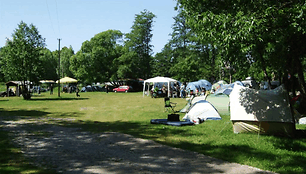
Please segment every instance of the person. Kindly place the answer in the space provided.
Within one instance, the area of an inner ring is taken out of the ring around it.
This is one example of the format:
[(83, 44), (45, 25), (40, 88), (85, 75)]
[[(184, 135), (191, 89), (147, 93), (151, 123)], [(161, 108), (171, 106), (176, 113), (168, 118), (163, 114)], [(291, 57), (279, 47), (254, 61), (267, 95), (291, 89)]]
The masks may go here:
[(168, 94), (167, 93), (167, 90), (165, 85), (163, 85), (162, 90), (164, 95)]
[(76, 96), (79, 97), (80, 97), (79, 93), (79, 89), (77, 85), (76, 88)]
[(185, 98), (185, 87), (184, 82), (181, 86), (181, 92), (180, 90), (181, 98)]
[(177, 97), (178, 97), (182, 96), (180, 94), (180, 86), (178, 82), (177, 81), (176, 87)]
[(50, 87), (50, 95), (54, 94), (53, 93), (53, 84), (51, 84)]
[(107, 94), (108, 92), (108, 85), (105, 86), (106, 92)]
[(40, 91), (40, 86), (38, 86), (38, 93), (40, 96), (41, 89)]
[(206, 87), (205, 89), (203, 86), (201, 95), (204, 96), (206, 95)]

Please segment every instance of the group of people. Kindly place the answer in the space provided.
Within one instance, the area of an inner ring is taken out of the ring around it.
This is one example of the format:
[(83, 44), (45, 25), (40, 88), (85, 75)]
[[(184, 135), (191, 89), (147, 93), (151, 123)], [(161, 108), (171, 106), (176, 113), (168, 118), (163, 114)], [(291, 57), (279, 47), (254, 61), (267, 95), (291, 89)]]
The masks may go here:
[[(200, 89), (196, 89), (196, 91), (191, 90), (186, 88), (186, 83), (182, 83), (181, 86), (179, 83), (175, 83), (174, 85), (170, 87), (170, 91), (171, 97), (176, 97), (185, 98), (192, 95), (197, 96), (203, 95), (203, 97), (206, 93), (206, 89), (204, 87)], [(154, 97), (164, 97), (168, 95), (168, 89), (166, 85), (161, 86), (157, 85), (156, 86), (152, 86), (151, 91), (151, 96)]]

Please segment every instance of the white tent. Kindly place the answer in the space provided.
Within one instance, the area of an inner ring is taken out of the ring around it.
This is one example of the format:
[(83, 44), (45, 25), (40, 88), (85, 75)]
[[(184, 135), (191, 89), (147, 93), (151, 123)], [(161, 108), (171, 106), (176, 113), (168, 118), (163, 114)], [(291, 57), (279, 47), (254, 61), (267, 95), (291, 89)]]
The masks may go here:
[(204, 100), (199, 100), (201, 101), (198, 101), (194, 104), (191, 107), (188, 112), (183, 118), (184, 120), (188, 120), (197, 124), (201, 121), (212, 120), (220, 120), (221, 118), (218, 112), (217, 111), (208, 101)]
[(230, 95), (230, 118), (233, 123), (233, 127), (234, 133), (251, 132), (266, 134), (289, 134), (293, 133), (294, 123), (288, 100), (289, 101), (287, 93), (283, 87), (281, 86), (273, 90), (259, 90), (247, 88), (239, 85), (235, 85)]
[(149, 89), (150, 91), (149, 87), (150, 83), (158, 83), (160, 82), (167, 83), (168, 95), (169, 98), (170, 96), (170, 83), (173, 82), (177, 82), (177, 80), (167, 77), (163, 77), (157, 76), (158, 77), (151, 78), (144, 81), (143, 88), (143, 96), (144, 96), (146, 84), (147, 82), (148, 88), (147, 94), (149, 94)]

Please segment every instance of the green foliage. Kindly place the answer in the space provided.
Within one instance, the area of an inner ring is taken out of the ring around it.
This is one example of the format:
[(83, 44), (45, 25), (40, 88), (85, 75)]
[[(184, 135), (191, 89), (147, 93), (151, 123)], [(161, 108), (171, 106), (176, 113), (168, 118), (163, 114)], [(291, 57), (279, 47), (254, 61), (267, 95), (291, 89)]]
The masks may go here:
[(196, 81), (200, 79), (209, 79), (207, 80), (215, 79), (218, 71), (215, 65), (216, 61), (217, 52), (215, 48), (208, 44), (199, 40), (186, 22), (186, 18), (184, 14), (179, 9), (179, 14), (173, 18), (175, 21), (172, 27), (173, 31), (171, 35), (171, 40), (165, 46), (161, 53), (156, 54), (154, 61), (154, 66), (156, 75), (161, 75), (173, 77), (183, 82)]
[(2, 64), (1, 69), (5, 76), (6, 80), (16, 80), (25, 81), (27, 80), (37, 82), (40, 76), (40, 72), (39, 71), (41, 67), (40, 55), (40, 51), (45, 45), (45, 40), (39, 33), (36, 27), (32, 24), (28, 25), (21, 21), (17, 28), (12, 35), (12, 40), (8, 40), (6, 45), (1, 51)]
[(118, 60), (119, 65), (118, 70), (118, 78), (142, 78), (146, 79), (151, 76), (151, 66), (152, 56), (151, 58), (152, 52), (152, 48), (151, 41), (153, 34), (152, 35), (153, 20), (156, 16), (151, 12), (145, 10), (135, 16), (134, 24), (133, 24), (131, 32), (125, 35), (125, 39), (124, 45), (123, 54)]
[(122, 33), (117, 30), (107, 30), (96, 35), (89, 41), (85, 41), (82, 45), (81, 50), (74, 55), (70, 58), (70, 64), (69, 69), (73, 74), (77, 78), (83, 82), (89, 84), (93, 82), (102, 82), (107, 81), (112, 78), (117, 76), (117, 65), (115, 59), (121, 55), (122, 47), (118, 42), (122, 37)]
[(60, 54), (60, 58), (61, 74), (62, 74), (61, 77), (66, 77), (66, 76), (70, 77), (74, 77), (74, 76), (70, 70), (69, 68), (70, 66), (70, 58), (74, 55), (74, 51), (71, 46), (69, 48), (65, 47), (62, 48), (60, 52), (61, 56)]
[[(306, 6), (303, 1), (250, 1), (246, 2), (242, 1), (233, 1), (183, 0), (178, 0), (180, 7), (184, 12), (188, 23), (197, 36), (202, 40), (216, 45), (222, 54), (222, 61), (231, 63), (236, 62), (235, 70), (239, 72), (240, 68), (247, 65), (242, 62), (249, 62), (250, 66), (258, 72), (263, 72), (265, 80), (270, 80), (272, 72), (278, 76), (286, 77), (288, 73), (293, 74), (298, 74), (301, 86), (305, 86), (304, 77), (302, 71), (301, 61), (305, 58), (306, 52), (304, 48), (306, 44), (305, 39), (305, 13)], [(256, 66), (252, 66), (253, 63), (257, 63)]]
[(172, 77), (172, 75), (170, 72), (170, 70), (174, 63), (173, 62), (173, 51), (169, 43), (167, 44), (166, 44), (162, 50), (162, 52), (156, 54), (152, 62), (152, 75), (153, 77), (158, 76)]
[(58, 78), (57, 72), (58, 62), (58, 56), (56, 57), (54, 57), (51, 51), (45, 48), (41, 50), (40, 55), (40, 59), (42, 63), (42, 66), (40, 70), (40, 79), (43, 80), (55, 80), (55, 82)]

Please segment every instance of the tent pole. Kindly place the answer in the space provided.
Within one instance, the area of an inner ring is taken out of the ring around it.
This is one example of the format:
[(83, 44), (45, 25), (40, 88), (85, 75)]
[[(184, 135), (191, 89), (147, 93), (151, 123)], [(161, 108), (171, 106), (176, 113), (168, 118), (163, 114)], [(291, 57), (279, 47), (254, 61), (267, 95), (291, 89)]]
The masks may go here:
[(261, 132), (261, 122), (259, 122), (259, 126), (258, 139), (259, 141), (260, 130)]

